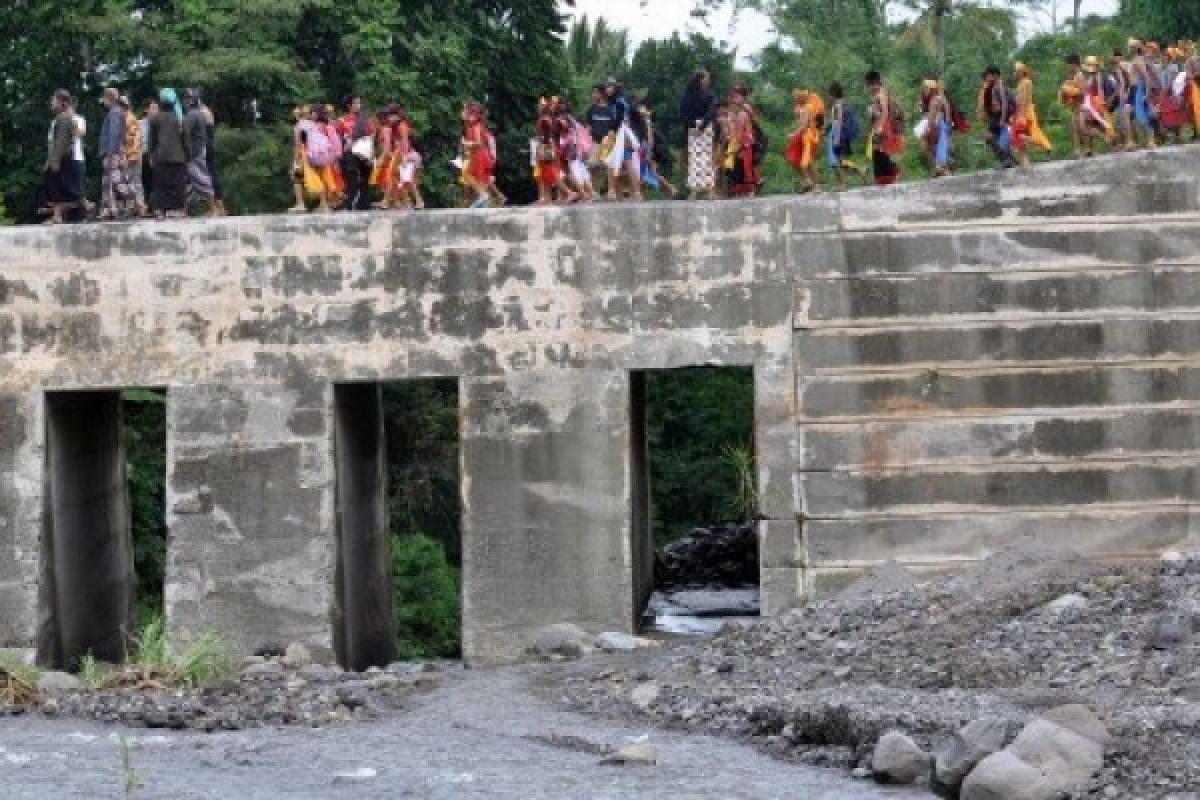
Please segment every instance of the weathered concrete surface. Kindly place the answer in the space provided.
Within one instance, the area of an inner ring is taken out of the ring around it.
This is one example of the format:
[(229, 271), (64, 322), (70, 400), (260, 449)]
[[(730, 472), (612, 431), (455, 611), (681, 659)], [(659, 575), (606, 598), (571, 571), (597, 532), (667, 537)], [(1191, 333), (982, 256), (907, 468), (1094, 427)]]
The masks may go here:
[(980, 556), (1021, 531), (1065, 540), (1099, 556), (1139, 557), (1196, 543), (1196, 413), (1200, 408), (1200, 149), (1186, 148), (832, 196), (721, 203), (389, 215), (281, 217), (0, 231), (0, 645), (32, 646), (36, 626), (45, 501), (45, 392), (81, 388), (166, 387), (169, 407), (167, 612), (177, 635), (216, 627), (246, 649), (296, 639), (330, 652), (346, 597), (338, 595), (338, 474), (333, 392), (337, 384), (428, 377), (460, 378), (464, 520), (464, 632), (468, 657), (481, 662), (518, 657), (531, 631), (558, 620), (618, 631), (632, 628), (647, 569), (637, 519), (636, 372), (709, 363), (755, 367), (764, 608), (777, 612), (873, 563), (891, 558), (935, 569)]

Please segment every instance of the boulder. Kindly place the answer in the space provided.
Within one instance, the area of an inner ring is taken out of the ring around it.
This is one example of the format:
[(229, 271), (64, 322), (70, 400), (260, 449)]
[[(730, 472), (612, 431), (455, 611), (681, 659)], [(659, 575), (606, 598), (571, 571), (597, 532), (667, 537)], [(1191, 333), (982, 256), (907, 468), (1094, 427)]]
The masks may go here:
[(1088, 607), (1089, 603), (1088, 598), (1079, 593), (1069, 593), (1061, 596), (1043, 606), (1042, 611), (1052, 616), (1059, 616), (1070, 612), (1083, 611)]
[(956, 796), (966, 776), (985, 758), (1003, 749), (1016, 734), (1017, 724), (1010, 720), (998, 717), (988, 717), (973, 721), (954, 734), (950, 740), (935, 749), (934, 774), (934, 786), (940, 793)]
[(929, 775), (931, 759), (930, 755), (908, 736), (900, 731), (889, 731), (882, 736), (876, 746), (872, 758), (871, 768), (876, 780), (886, 783), (911, 784)]
[(541, 629), (534, 637), (534, 651), (541, 657), (560, 656), (571, 658), (580, 658), (588, 652), (591, 638), (584, 630), (576, 625), (568, 623), (558, 623)]
[(43, 673), (38, 677), (37, 687), (39, 691), (46, 693), (54, 693), (82, 690), (82, 683), (79, 678), (67, 673), (58, 671), (48, 671)]
[(630, 699), (633, 706), (639, 710), (644, 711), (648, 710), (657, 700), (660, 694), (660, 685), (654, 682), (648, 682), (639, 685), (632, 690)]
[(656, 749), (646, 743), (629, 743), (602, 759), (600, 763), (606, 765), (647, 766), (653, 766), (657, 764), (658, 757)]
[(286, 648), (282, 660), (284, 665), (290, 668), (297, 669), (307, 666), (313, 663), (313, 657), (308, 647), (299, 642), (292, 642)]
[(665, 588), (708, 587), (732, 587), (755, 586), (759, 580), (758, 532), (755, 523), (746, 523), (739, 525), (720, 525), (709, 528), (696, 528), (688, 535), (665, 545), (655, 556), (655, 581), (657, 586)]
[(982, 760), (964, 781), (961, 796), (964, 800), (1051, 800), (1071, 791), (1088, 780), (1102, 768), (1107, 731), (1102, 721), (1087, 708), (1079, 705), (1069, 705), (1053, 709), (1028, 724), (1007, 748)]
[(594, 645), (597, 649), (607, 652), (629, 652), (644, 648), (657, 646), (658, 643), (654, 640), (618, 632), (606, 632), (598, 635), (595, 640)]

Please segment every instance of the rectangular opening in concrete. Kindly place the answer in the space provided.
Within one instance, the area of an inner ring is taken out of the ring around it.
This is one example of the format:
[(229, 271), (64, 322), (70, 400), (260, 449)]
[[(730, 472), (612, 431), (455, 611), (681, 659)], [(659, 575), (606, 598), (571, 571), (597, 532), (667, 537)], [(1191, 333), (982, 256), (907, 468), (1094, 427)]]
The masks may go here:
[(749, 367), (691, 367), (675, 369), (634, 371), (630, 374), (632, 562), (635, 624), (668, 632), (703, 632), (716, 627), (724, 617), (758, 614), (759, 559), (757, 525), (759, 502), (754, 446), (755, 428), (754, 370)]
[(86, 653), (101, 661), (122, 662), (129, 636), (133, 633), (136, 581), (127, 476), (126, 447), (122, 394), (120, 390), (46, 393), (45, 400), (46, 453), (44, 485), (45, 520), (42, 541), (39, 607), (38, 662), (55, 669), (76, 669)]
[(167, 551), (166, 501), (165, 496), (167, 457), (167, 392), (160, 389), (129, 389), (122, 392), (122, 417), (127, 468), (126, 475), (136, 584), (135, 589), (135, 623), (138, 630), (164, 615), (164, 580)]
[(461, 655), (461, 504), (459, 486), (459, 392), (457, 379), (423, 379), (381, 383), (342, 384), (335, 387), (338, 547), (334, 613), (335, 651), (344, 667), (360, 670), (398, 659), (455, 658)]

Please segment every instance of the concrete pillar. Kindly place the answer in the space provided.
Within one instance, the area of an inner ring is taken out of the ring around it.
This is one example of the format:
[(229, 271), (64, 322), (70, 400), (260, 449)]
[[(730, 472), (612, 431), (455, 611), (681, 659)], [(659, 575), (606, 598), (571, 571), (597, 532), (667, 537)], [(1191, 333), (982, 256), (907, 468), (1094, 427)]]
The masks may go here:
[(386, 474), (387, 469), (381, 385), (377, 383), (340, 384), (334, 389), (336, 460), (337, 563), (334, 606), (334, 639), (338, 662), (347, 668), (360, 672), (371, 666), (385, 666), (396, 658), (390, 554), (390, 534), (387, 507)]
[(265, 373), (280, 380), (278, 384), (171, 386), (168, 419), (167, 515), (169, 530), (165, 599), (169, 628), (176, 643), (212, 629), (244, 652), (300, 640), (325, 657), (333, 657), (332, 623), (335, 579), (334, 463), (330, 385), (312, 378), (289, 359), (262, 365)]
[(651, 527), (647, 432), (646, 377), (645, 372), (630, 372), (630, 452), (631, 535), (633, 624), (636, 629), (640, 624), (642, 614), (654, 589), (654, 564), (655, 548)]
[(34, 649), (37, 629), (40, 546), (42, 526), (45, 465), (43, 459), (44, 426), (42, 420), (43, 399), (40, 391), (26, 394), (0, 394), (0, 648), (28, 651)]
[(133, 624), (134, 578), (132, 538), (128, 505), (120, 393), (116, 391), (58, 392), (46, 396), (47, 470), (46, 509), (41, 576), (42, 623), (38, 646), (38, 662), (51, 668), (76, 668), (80, 657), (87, 653), (107, 662), (122, 662)]
[(463, 578), (464, 653), (468, 661), (511, 661), (521, 656), (537, 628), (556, 622), (573, 622), (590, 631), (633, 629), (633, 557), (631, 552), (629, 454), (629, 380), (625, 371), (547, 369), (463, 380)]

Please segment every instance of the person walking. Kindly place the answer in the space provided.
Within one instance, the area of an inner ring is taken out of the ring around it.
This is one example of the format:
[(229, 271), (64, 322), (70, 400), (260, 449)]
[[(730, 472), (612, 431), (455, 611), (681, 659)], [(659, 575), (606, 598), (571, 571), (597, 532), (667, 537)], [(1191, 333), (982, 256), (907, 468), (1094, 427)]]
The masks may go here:
[(184, 99), (187, 109), (183, 122), (183, 131), (187, 162), (187, 197), (189, 202), (199, 201), (205, 214), (209, 216), (215, 215), (215, 193), (211, 176), (208, 170), (207, 149), (207, 120), (201, 108), (201, 100), (198, 90), (191, 88), (184, 90)]
[(890, 92), (883, 84), (881, 74), (874, 69), (866, 74), (864, 81), (870, 98), (868, 108), (868, 151), (871, 155), (875, 185), (882, 186), (895, 184), (900, 179), (901, 169), (894, 159), (904, 151), (904, 140), (901, 132), (904, 122), (903, 113)]
[(750, 89), (742, 83), (733, 88), (730, 96), (731, 112), (731, 129), (728, 147), (727, 164), (731, 196), (755, 196), (761, 182), (758, 170), (759, 156), (756, 151), (765, 144), (760, 140), (755, 111), (748, 101)]
[(207, 170), (213, 190), (213, 216), (225, 216), (227, 212), (224, 205), (223, 183), (218, 166), (216, 151), (216, 122), (214, 113), (204, 101), (202, 92), (200, 93), (199, 107), (205, 123), (206, 144), (205, 157)]
[(141, 152), (141, 179), (145, 200), (146, 214), (149, 215), (159, 209), (155, 197), (155, 189), (153, 159), (150, 150), (150, 125), (157, 115), (160, 107), (157, 99), (151, 99), (146, 103), (141, 120), (139, 120)]
[(99, 152), (102, 170), (102, 189), (99, 220), (116, 220), (128, 215), (132, 209), (134, 192), (129, 177), (126, 153), (127, 117), (120, 104), (118, 91), (111, 87), (104, 90), (101, 101), (106, 111), (99, 137)]
[(144, 147), (143, 138), (143, 128), (133, 111), (129, 98), (123, 95), (118, 98), (119, 107), (125, 118), (125, 133), (124, 150), (126, 174), (131, 192), (131, 197), (135, 216), (144, 217), (148, 214), (144, 185), (142, 180)]
[(376, 134), (368, 114), (364, 114), (362, 99), (357, 95), (349, 97), (345, 105), (345, 110), (336, 127), (346, 145), (342, 155), (341, 166), (346, 189), (344, 209), (362, 211), (370, 209), (370, 195), (369, 186), (375, 155), (374, 139)]
[(597, 84), (592, 88), (591, 103), (584, 116), (592, 144), (587, 163), (591, 176), (591, 184), (595, 193), (607, 191), (607, 156), (606, 143), (610, 148), (615, 132), (611, 109), (605, 95), (605, 88), (603, 84)]
[(701, 193), (706, 193), (710, 200), (716, 199), (716, 165), (714, 150), (716, 134), (717, 98), (712, 88), (711, 73), (702, 67), (695, 73), (685, 89), (680, 104), (680, 116), (686, 126), (686, 182), (689, 200), (696, 200)]
[(163, 88), (160, 93), (161, 108), (153, 117), (149, 126), (150, 140), (149, 152), (152, 160), (155, 198), (159, 212), (169, 219), (186, 217), (188, 184), (187, 164), (188, 160), (184, 142), (183, 125), (184, 115), (176, 91), (171, 88)]
[(86, 153), (84, 144), (87, 130), (87, 119), (78, 113), (78, 98), (72, 95), (69, 100), (73, 124), (73, 134), (71, 151), (70, 155), (73, 162), (73, 167), (70, 171), (70, 176), (73, 181), (73, 192), (79, 199), (79, 203), (72, 210), (72, 216), (81, 221), (93, 213), (95, 206), (87, 198), (85, 189), (86, 169)]
[(610, 76), (606, 83), (605, 94), (608, 99), (614, 132), (610, 151), (607, 162), (608, 178), (607, 196), (610, 201), (617, 201), (621, 199), (620, 181), (623, 173), (627, 179), (630, 198), (638, 202), (642, 199), (640, 154), (641, 144), (634, 132), (634, 109), (619, 82)]
[(55, 91), (50, 100), (50, 108), (53, 116), (48, 139), (48, 150), (43, 172), (42, 200), (51, 213), (45, 224), (62, 224), (66, 219), (66, 213), (80, 204), (83, 199), (75, 192), (74, 161), (71, 155), (74, 138), (74, 124), (69, 92), (60, 89)]

